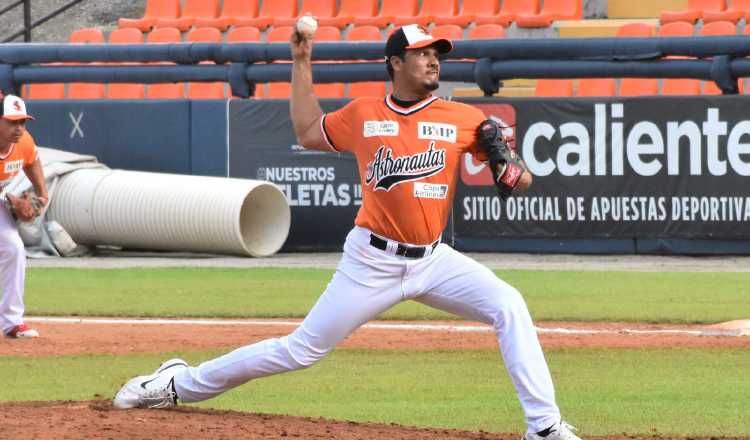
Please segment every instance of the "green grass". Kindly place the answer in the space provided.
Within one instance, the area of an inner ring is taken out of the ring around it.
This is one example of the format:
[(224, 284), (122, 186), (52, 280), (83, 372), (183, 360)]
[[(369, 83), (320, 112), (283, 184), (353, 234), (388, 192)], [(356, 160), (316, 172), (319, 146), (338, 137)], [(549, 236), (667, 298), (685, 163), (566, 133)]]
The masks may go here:
[[(325, 288), (332, 275), (333, 270), (315, 269), (255, 268), (243, 269), (212, 268), (108, 269), (32, 268), (28, 271), (26, 300), (27, 314), (44, 315), (167, 316), (216, 317), (303, 317)], [(708, 323), (750, 318), (750, 302), (747, 295), (750, 290), (750, 273), (567, 272), (515, 270), (497, 272), (499, 276), (518, 288), (523, 293), (535, 320), (631, 321), (640, 322)], [(406, 302), (386, 313), (384, 319), (444, 319), (453, 317), (414, 302)]]
[[(519, 404), (496, 350), (461, 350), (424, 352), (377, 350), (339, 350), (309, 370), (265, 378), (240, 387), (200, 406), (213, 408), (334, 418), (349, 420), (391, 422), (407, 425), (440, 427), (499, 432), (520, 432), (524, 426)], [(747, 380), (748, 352), (742, 349), (682, 349), (636, 350), (571, 349), (546, 351), (557, 388), (558, 401), (565, 417), (580, 428), (584, 436), (620, 434), (624, 432), (631, 435), (750, 436), (750, 427), (747, 423), (747, 397), (750, 393), (750, 384)], [(0, 387), (0, 401), (110, 398), (121, 383), (134, 374), (152, 370), (171, 354), (139, 354), (123, 356), (100, 355), (39, 358), (0, 357), (0, 377), (12, 386)], [(190, 362), (208, 359), (220, 353), (214, 352), (183, 353)]]

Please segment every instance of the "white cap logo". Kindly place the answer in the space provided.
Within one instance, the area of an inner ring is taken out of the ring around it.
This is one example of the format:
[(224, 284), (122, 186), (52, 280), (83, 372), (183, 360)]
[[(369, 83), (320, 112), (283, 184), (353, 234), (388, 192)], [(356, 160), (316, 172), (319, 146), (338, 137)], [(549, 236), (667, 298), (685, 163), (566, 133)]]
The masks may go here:
[(12, 120), (35, 119), (27, 114), (25, 102), (19, 97), (14, 95), (6, 95), (3, 100), (3, 109), (2, 118), (9, 120)]

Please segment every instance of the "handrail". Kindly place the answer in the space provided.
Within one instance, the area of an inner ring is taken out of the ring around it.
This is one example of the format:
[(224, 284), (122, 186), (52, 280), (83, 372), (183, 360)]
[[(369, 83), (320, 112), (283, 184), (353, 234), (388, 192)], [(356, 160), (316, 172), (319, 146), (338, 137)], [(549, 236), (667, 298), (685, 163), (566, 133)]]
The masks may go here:
[(0, 15), (2, 15), (22, 4), (24, 9), (23, 15), (24, 23), (23, 29), (20, 30), (3, 40), (3, 43), (7, 43), (12, 41), (23, 34), (24, 40), (27, 43), (32, 41), (31, 31), (55, 17), (61, 14), (84, 0), (74, 0), (50, 13), (42, 18), (32, 23), (31, 20), (31, 0), (19, 0), (0, 11)]

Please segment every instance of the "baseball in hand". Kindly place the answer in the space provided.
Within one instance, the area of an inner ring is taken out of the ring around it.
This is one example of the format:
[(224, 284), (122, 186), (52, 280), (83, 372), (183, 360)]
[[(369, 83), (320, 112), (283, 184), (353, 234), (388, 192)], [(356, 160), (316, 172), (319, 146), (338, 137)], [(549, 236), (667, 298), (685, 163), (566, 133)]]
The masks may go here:
[(318, 27), (317, 20), (313, 17), (309, 15), (305, 15), (300, 17), (296, 23), (296, 31), (307, 38), (311, 38), (315, 33)]

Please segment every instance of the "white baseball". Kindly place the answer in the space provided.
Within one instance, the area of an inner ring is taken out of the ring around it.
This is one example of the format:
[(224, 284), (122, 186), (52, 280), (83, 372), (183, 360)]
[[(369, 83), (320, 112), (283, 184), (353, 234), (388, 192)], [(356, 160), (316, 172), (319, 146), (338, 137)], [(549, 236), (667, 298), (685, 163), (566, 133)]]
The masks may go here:
[(309, 15), (305, 15), (300, 17), (296, 23), (296, 30), (301, 34), (307, 37), (312, 37), (315, 33), (318, 27), (318, 23), (316, 19)]

